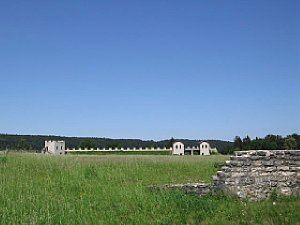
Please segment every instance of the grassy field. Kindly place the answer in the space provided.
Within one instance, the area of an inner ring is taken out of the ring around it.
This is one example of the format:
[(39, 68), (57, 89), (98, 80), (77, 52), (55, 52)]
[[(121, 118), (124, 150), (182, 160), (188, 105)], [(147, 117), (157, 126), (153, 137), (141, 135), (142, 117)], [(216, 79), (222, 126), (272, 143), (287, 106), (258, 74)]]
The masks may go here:
[(11, 154), (6, 157), (0, 156), (0, 223), (5, 225), (14, 224), (128, 224), (220, 224), (289, 224), (293, 225), (300, 224), (300, 198), (279, 197), (273, 205), (273, 201), (253, 202), (241, 202), (237, 199), (226, 197), (208, 197), (200, 198), (170, 191), (161, 192), (148, 190), (144, 186), (159, 184), (171, 183), (210, 182), (212, 176), (216, 171), (213, 165), (217, 162), (223, 162), (228, 157), (220, 156), (186, 156), (182, 157), (170, 156), (119, 156), (115, 155), (91, 156), (49, 156), (38, 154)]

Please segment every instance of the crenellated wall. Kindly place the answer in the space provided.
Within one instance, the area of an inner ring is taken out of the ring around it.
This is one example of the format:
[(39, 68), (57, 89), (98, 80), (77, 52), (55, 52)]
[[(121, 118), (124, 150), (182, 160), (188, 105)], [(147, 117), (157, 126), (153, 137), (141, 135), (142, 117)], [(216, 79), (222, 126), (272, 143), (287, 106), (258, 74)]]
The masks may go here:
[(266, 150), (255, 150), (251, 151), (244, 151), (236, 152), (236, 156), (231, 156), (230, 161), (226, 161), (226, 163), (214, 178), (214, 186), (216, 190), (221, 190), (238, 196), (241, 198), (249, 198), (254, 200), (258, 200), (268, 198), (273, 191), (287, 195), (298, 195), (300, 192), (300, 150), (274, 150), (270, 151)]
[(101, 152), (118, 151), (170, 151), (173, 149), (169, 148), (165, 148), (167, 147), (161, 148), (153, 148), (155, 147), (149, 148), (143, 148), (139, 147), (141, 148), (107, 148), (83, 149), (79, 148), (79, 149), (72, 148), (74, 149), (66, 149), (66, 152), (98, 152), (96, 151)]
[[(177, 155), (182, 155), (187, 154), (194, 155), (210, 155), (211, 151), (217, 152), (217, 148), (211, 149), (211, 148), (208, 142), (201, 142), (200, 141), (199, 146), (186, 147), (186, 149), (184, 145), (182, 142), (174, 142), (172, 146), (173, 147), (151, 147), (141, 148), (143, 147), (135, 148), (137, 147), (129, 148), (120, 147), (116, 148), (93, 148), (89, 149), (85, 148), (86, 149), (80, 148), (76, 149), (76, 148), (69, 149), (69, 148), (65, 149), (64, 153), (89, 152), (127, 152), (146, 152), (150, 151), (155, 152), (166, 152), (166, 153), (170, 152), (170, 154)], [(45, 148), (47, 148), (46, 144), (45, 144)], [(44, 142), (47, 143), (49, 142), (47, 141)]]

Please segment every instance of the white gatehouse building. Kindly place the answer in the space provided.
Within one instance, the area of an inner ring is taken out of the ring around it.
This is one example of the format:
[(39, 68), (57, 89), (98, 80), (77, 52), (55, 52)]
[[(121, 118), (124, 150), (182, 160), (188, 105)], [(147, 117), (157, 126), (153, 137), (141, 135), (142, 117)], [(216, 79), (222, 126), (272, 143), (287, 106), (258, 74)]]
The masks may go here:
[(172, 154), (175, 155), (210, 155), (212, 151), (214, 151), (217, 149), (212, 149), (209, 143), (204, 141), (200, 142), (199, 145), (195, 146), (188, 146), (186, 147), (183, 142), (177, 141), (173, 143), (172, 148)]

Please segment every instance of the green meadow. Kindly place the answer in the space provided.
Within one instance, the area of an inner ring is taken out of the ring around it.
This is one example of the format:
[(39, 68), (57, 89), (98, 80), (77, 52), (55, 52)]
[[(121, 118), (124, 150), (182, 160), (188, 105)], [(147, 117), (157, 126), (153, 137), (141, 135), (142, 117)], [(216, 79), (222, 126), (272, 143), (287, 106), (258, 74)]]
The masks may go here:
[(223, 162), (229, 158), (225, 156), (167, 156), (157, 155), (153, 156), (141, 155), (106, 155), (90, 156), (78, 155), (52, 156), (37, 154), (10, 154), (0, 157), (0, 224), (10, 225), (15, 224), (104, 224), (127, 224), (131, 225), (158, 224), (254, 224), (289, 224), (293, 225), (300, 224), (300, 198), (276, 196), (271, 200), (259, 202), (240, 201), (235, 198), (223, 196), (209, 196), (201, 198), (174, 191), (151, 191), (145, 186), (173, 183), (211, 182), (211, 176), (216, 173), (215, 163)]

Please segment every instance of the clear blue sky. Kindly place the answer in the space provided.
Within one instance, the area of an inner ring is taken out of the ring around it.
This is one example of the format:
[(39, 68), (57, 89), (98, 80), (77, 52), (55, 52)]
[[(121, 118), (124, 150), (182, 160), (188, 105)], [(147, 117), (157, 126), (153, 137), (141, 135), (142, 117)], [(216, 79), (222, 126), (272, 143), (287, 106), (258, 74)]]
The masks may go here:
[(30, 0), (2, 0), (0, 4), (0, 75), (1, 89), (0, 132), (19, 134), (49, 134), (69, 136), (89, 136), (119, 138), (164, 139), (169, 138), (216, 139), (232, 140), (235, 135), (265, 136), (270, 133), (285, 135), (295, 132), (300, 133), (300, 0), (198, 1), (161, 0), (143, 1), (98, 1), (54, 0), (50, 1)]

